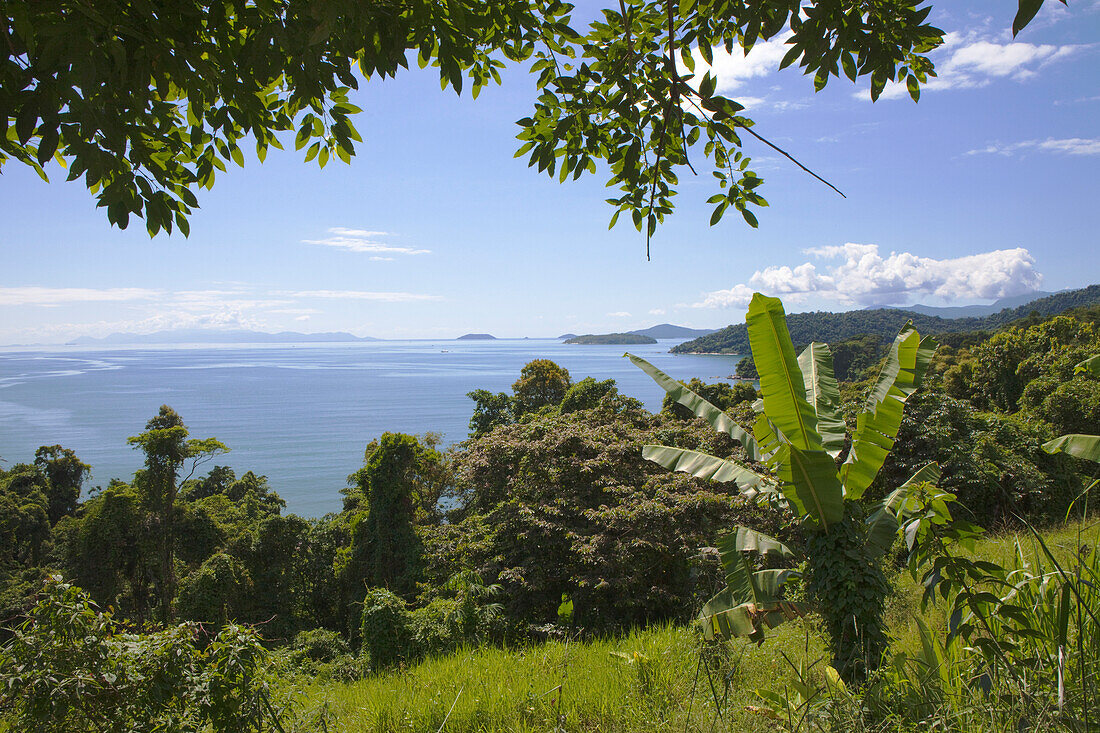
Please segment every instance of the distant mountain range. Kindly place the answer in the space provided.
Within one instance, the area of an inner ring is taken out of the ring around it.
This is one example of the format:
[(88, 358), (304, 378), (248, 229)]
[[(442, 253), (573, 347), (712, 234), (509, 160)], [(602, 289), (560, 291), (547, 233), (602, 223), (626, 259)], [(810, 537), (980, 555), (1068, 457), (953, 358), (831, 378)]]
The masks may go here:
[[(1069, 290), (1042, 297), (980, 317), (946, 318), (917, 311), (887, 308), (851, 311), (839, 313), (819, 312), (788, 314), (787, 323), (792, 341), (797, 345), (804, 345), (816, 340), (831, 343), (865, 334), (876, 335), (885, 342), (893, 338), (904, 323), (910, 319), (922, 335), (994, 330), (1035, 312), (1044, 317), (1058, 314), (1075, 307), (1085, 307), (1100, 304), (1100, 284), (1076, 290)], [(750, 348), (745, 324), (735, 324), (708, 335), (680, 344), (672, 349), (672, 353), (721, 353), (750, 355)]]
[(145, 334), (123, 333), (114, 333), (101, 338), (83, 336), (73, 340), (68, 345), (168, 344), (191, 343), (308, 343), (333, 342), (363, 342), (380, 340), (372, 337), (358, 337), (345, 332), (311, 333), (286, 332), (272, 333), (248, 330), (174, 329)]
[(487, 333), (469, 333), (461, 336), (456, 340), (496, 340), (496, 337)]
[(901, 307), (888, 307), (889, 309), (909, 311), (947, 319), (988, 316), (999, 312), (1005, 309), (1015, 308), (1057, 293), (1037, 291), (1025, 295), (999, 299), (990, 305), (975, 305), (940, 307), (917, 304)]

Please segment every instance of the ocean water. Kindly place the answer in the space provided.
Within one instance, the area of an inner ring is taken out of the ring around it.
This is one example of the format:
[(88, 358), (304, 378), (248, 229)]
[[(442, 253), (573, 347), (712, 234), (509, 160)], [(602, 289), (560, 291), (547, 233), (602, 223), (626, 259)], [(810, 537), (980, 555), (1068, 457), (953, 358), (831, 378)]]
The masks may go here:
[(567, 345), (555, 340), (525, 339), (486, 341), (392, 341), (339, 344), (241, 345), (113, 348), (59, 347), (32, 351), (0, 347), (0, 466), (31, 461), (37, 446), (58, 444), (71, 449), (94, 470), (89, 486), (104, 485), (112, 478), (129, 479), (142, 462), (140, 453), (126, 443), (164, 403), (172, 406), (183, 418), (193, 438), (216, 436), (232, 450), (214, 463), (263, 474), (287, 502), (287, 510), (309, 517), (339, 510), (347, 476), (361, 467), (365, 444), (387, 430), (408, 433), (440, 432), (446, 445), (466, 439), (473, 403), (465, 394), (477, 388), (508, 392), (524, 364), (536, 358), (549, 358), (568, 369), (573, 380), (615, 378), (622, 392), (643, 401), (650, 410), (658, 410), (664, 392), (621, 354), (628, 349), (680, 380), (697, 376), (711, 383), (733, 375), (738, 356), (668, 354), (679, 339), (638, 346)]

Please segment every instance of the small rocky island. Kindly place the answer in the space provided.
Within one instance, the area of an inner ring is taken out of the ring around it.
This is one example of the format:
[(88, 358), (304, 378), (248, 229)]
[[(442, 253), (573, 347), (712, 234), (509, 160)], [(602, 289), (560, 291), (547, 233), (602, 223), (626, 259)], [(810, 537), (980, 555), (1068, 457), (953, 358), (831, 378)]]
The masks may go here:
[(496, 337), (487, 333), (469, 333), (461, 336), (456, 340), (496, 340)]
[(594, 344), (617, 345), (657, 344), (657, 340), (651, 337), (639, 334), (627, 333), (612, 333), (610, 334), (590, 334), (577, 336), (568, 339), (563, 343), (570, 344), (575, 344), (590, 345)]

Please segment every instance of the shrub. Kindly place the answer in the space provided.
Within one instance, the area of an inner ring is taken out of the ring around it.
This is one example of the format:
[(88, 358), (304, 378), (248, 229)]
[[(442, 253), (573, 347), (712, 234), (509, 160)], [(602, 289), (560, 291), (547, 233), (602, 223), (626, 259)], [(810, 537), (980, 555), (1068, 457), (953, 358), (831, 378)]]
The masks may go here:
[(330, 662), (343, 655), (349, 654), (350, 650), (347, 643), (338, 632), (321, 628), (316, 628), (300, 632), (296, 635), (291, 648), (296, 655), (303, 659), (307, 659), (314, 662)]
[(0, 653), (0, 710), (7, 711), (11, 730), (49, 732), (159, 730), (263, 731), (277, 725), (281, 716), (271, 699), (265, 671), (271, 660), (257, 633), (245, 627), (227, 626), (205, 647), (197, 642), (203, 637), (197, 624), (186, 623), (149, 634), (125, 634), (109, 612), (98, 611), (84, 592), (54, 576), (48, 580), (41, 598)]
[(295, 671), (324, 680), (348, 682), (360, 679), (365, 676), (368, 666), (367, 661), (351, 652), (347, 643), (339, 633), (328, 629), (316, 628), (298, 633), (289, 649), (289, 660)]
[(465, 637), (461, 623), (461, 604), (456, 599), (435, 598), (423, 607), (409, 613), (409, 627), (412, 645), (417, 655), (432, 655), (450, 652), (462, 644)]
[(410, 656), (410, 616), (404, 600), (390, 591), (379, 588), (369, 589), (364, 599), (360, 626), (363, 649), (369, 652), (371, 665), (376, 670), (390, 666)]

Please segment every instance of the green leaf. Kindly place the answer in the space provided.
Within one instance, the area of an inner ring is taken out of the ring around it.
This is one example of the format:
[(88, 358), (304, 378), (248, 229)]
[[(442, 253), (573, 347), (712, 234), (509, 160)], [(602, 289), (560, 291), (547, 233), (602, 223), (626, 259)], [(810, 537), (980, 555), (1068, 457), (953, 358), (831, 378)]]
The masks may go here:
[(691, 390), (682, 382), (671, 377), (645, 360), (628, 352), (623, 355), (628, 358), (654, 380), (677, 403), (689, 409), (697, 416), (704, 418), (716, 431), (725, 433), (744, 447), (748, 455), (754, 460), (761, 460), (755, 439), (727, 414)]
[(709, 600), (701, 610), (698, 620), (706, 640), (746, 637), (753, 641), (762, 642), (764, 638), (763, 628), (773, 628), (786, 621), (801, 617), (809, 611), (805, 604), (783, 601), (779, 601), (761, 606), (751, 602), (737, 602), (731, 589), (727, 587)]
[(841, 401), (839, 386), (834, 375), (832, 354), (827, 344), (813, 341), (799, 356), (797, 361), (806, 383), (807, 400), (814, 407), (817, 418), (817, 426), (824, 448), (835, 459), (844, 447), (846, 428), (840, 407)]
[(716, 88), (717, 78), (708, 71), (704, 76), (700, 83), (699, 92), (701, 97), (705, 99), (713, 96)]
[(900, 427), (905, 402), (919, 387), (928, 364), (938, 344), (932, 337), (921, 338), (910, 321), (899, 332), (865, 405), (864, 411), (859, 414), (850, 452), (841, 470), (841, 478), (847, 499), (858, 500), (874, 479), (892, 448)]
[(574, 604), (572, 600), (568, 595), (563, 593), (562, 596), (562, 601), (557, 609), (557, 613), (559, 621), (562, 625), (571, 625), (574, 617)]
[(831, 525), (842, 520), (844, 513), (844, 497), (833, 458), (823, 450), (803, 450), (790, 443), (783, 442), (771, 458), (781, 485), (781, 491), (796, 512), (820, 527), (826, 533)]
[(1074, 371), (1075, 374), (1080, 373), (1085, 373), (1090, 374), (1093, 376), (1100, 377), (1100, 353), (1076, 365)]
[(1063, 582), (1061, 590), (1057, 614), (1056, 633), (1055, 641), (1059, 647), (1065, 647), (1068, 640), (1068, 626), (1071, 604), (1071, 587), (1069, 582)]
[(806, 399), (807, 391), (790, 338), (782, 305), (779, 299), (756, 293), (751, 300), (746, 321), (752, 355), (759, 374), (764, 412), (784, 437), (799, 450), (814, 451), (822, 449), (822, 440), (817, 431), (817, 420), (815, 410)]
[(645, 445), (642, 449), (643, 458), (654, 462), (670, 470), (686, 473), (701, 479), (723, 482), (735, 482), (743, 494), (751, 498), (760, 492), (775, 491), (775, 488), (767, 478), (738, 464), (705, 453), (673, 447), (656, 445)]
[(1043, 450), (1052, 454), (1062, 452), (1083, 459), (1100, 463), (1100, 435), (1067, 434), (1050, 441), (1042, 445)]
[(724, 559), (728, 554), (750, 552), (754, 552), (764, 557), (776, 557), (780, 559), (792, 561), (799, 559), (797, 555), (787, 546), (774, 538), (746, 527), (737, 527), (734, 532), (723, 535), (718, 541), (718, 548)]
[(1013, 21), (1012, 28), (1013, 37), (1015, 37), (1022, 29), (1028, 25), (1042, 7), (1043, 0), (1019, 0), (1018, 11)]
[(727, 586), (704, 605), (699, 616), (699, 622), (705, 638), (710, 641), (716, 638), (727, 639), (738, 637), (758, 637), (759, 642), (763, 640), (763, 636), (754, 626), (752, 617), (748, 610), (749, 603), (736, 602), (731, 588)]
[(905, 510), (907, 499), (911, 490), (924, 483), (938, 484), (942, 474), (939, 465), (934, 462), (930, 462), (919, 469), (901, 486), (875, 505), (867, 519), (868, 528), (865, 544), (871, 557), (877, 557), (889, 550), (896, 536), (901, 523), (905, 521), (911, 512)]

